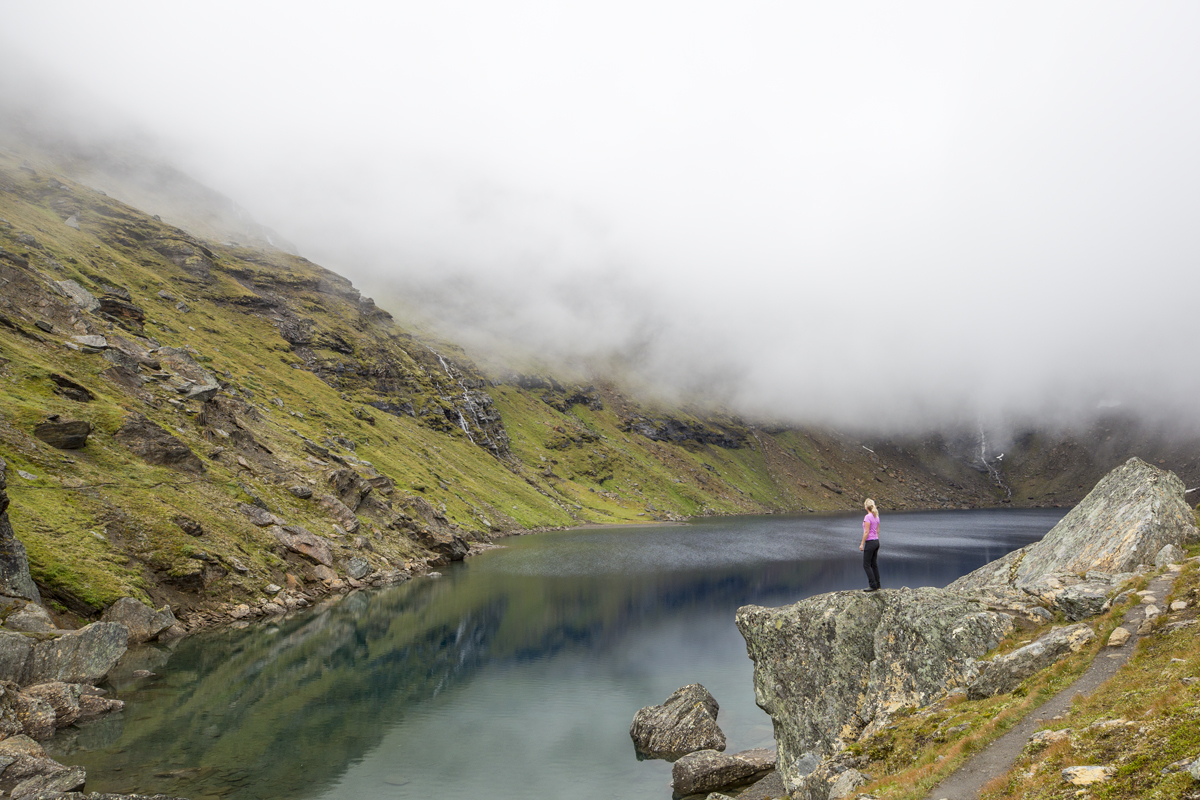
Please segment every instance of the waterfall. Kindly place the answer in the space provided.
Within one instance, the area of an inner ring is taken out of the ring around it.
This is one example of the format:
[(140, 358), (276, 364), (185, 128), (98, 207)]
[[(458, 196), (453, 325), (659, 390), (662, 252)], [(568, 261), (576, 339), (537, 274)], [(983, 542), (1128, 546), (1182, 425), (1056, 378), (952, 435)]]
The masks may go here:
[[(462, 403), (467, 409), (476, 425), (484, 435), (484, 441), (491, 445), (492, 443), (481, 423), (478, 409), (461, 377), (456, 375), (442, 356), (435, 351), (431, 350), (437, 358), (447, 376), (457, 383), (462, 392)], [(468, 423), (461, 409), (456, 404), (455, 408), (461, 428), (471, 443), (475, 444), (476, 442), (470, 431)]]
[(1007, 499), (1012, 497), (1012, 489), (1004, 482), (1002, 474), (996, 464), (1002, 461), (1004, 454), (1002, 453), (992, 461), (988, 461), (988, 442), (984, 425), (980, 423), (979, 428), (980, 450), (979, 459), (997, 485), (1005, 490)]

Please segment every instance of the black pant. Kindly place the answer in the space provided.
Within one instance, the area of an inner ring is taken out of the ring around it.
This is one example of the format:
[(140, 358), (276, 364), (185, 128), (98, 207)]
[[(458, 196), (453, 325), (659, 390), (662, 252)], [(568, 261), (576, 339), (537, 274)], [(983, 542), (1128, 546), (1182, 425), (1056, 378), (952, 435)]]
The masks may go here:
[(879, 547), (879, 539), (866, 540), (863, 551), (863, 565), (868, 578), (870, 588), (875, 589), (880, 589), (880, 578), (877, 564)]

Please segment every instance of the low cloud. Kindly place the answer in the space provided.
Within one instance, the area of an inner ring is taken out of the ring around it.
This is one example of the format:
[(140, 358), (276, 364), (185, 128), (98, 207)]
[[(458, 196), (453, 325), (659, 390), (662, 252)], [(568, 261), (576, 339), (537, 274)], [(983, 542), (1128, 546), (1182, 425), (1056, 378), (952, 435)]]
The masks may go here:
[[(184, 19), (182, 11), (72, 5), (65, 15), (32, 7), (9, 10), (3, 45), (11, 97), (38, 81), (57, 87), (34, 98), (43, 111), (94, 98), (106, 117), (146, 132), (180, 167), (235, 199), (314, 260), (350, 277), (387, 307), (401, 308), (478, 353), (609, 371), (673, 397), (697, 397), (757, 416), (882, 430), (1016, 418), (1062, 423), (1118, 408), (1187, 427), (1200, 425), (1193, 328), (1200, 288), (1200, 150), (1200, 50), (1200, 10), (1187, 3), (1015, 5), (989, 10), (941, 5), (765, 8), (710, 4), (610, 4), (590, 12), (531, 2), (320, 15), (290, 6), (205, 6)], [(54, 50), (32, 45), (54, 30)]]

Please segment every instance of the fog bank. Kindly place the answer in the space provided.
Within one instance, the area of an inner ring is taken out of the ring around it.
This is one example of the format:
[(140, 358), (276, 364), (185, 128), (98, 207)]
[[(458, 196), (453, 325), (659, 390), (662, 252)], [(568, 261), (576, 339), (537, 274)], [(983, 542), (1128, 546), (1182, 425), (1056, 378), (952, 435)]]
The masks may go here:
[(615, 369), (676, 396), (698, 396), (755, 416), (881, 429), (1000, 419), (1071, 421), (1111, 409), (1131, 410), (1183, 426), (1200, 426), (1193, 320), (1200, 291), (1200, 48), (1200, 8), (1191, 3), (1011, 3), (989, 9), (950, 3), (884, 4), (611, 3), (572, 7), (540, 2), (460, 3), (336, 10), (301, 4), (30, 4), (7, 8), (0, 36), (0, 83), (7, 98), (58, 115), (76, 136), (127, 139), (136, 131), (180, 168), (232, 198), (310, 258), (351, 278), (385, 306), (408, 311), (476, 352), (532, 353), (546, 361)]

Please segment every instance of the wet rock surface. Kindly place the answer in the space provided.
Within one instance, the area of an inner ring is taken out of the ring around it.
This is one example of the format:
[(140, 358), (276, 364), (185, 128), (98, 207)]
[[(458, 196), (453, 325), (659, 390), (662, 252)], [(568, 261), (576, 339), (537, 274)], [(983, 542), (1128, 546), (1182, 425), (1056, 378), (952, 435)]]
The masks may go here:
[(726, 746), (726, 737), (717, 724), (719, 705), (706, 688), (699, 684), (690, 684), (675, 691), (661, 705), (644, 707), (636, 713), (630, 728), (630, 735), (640, 758), (675, 759), (685, 754), (701, 750), (723, 751)]

